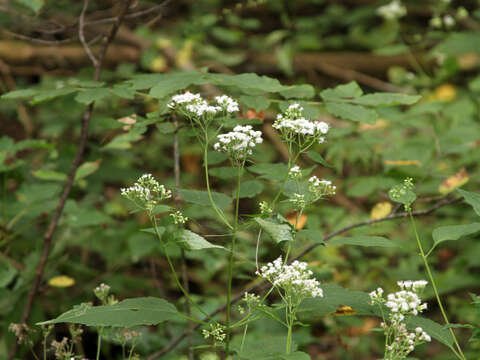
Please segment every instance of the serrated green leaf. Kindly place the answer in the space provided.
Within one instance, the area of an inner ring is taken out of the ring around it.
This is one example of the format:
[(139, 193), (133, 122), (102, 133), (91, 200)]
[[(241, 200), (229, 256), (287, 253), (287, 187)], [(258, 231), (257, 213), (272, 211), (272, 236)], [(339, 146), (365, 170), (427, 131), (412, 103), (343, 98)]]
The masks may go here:
[(161, 74), (164, 76), (156, 76), (156, 81), (154, 86), (150, 89), (149, 96), (159, 99), (163, 98), (178, 91), (183, 90), (194, 84), (200, 84), (204, 82), (205, 75), (199, 72), (195, 71), (191, 71), (187, 72), (183, 72), (166, 74)]
[(33, 97), (39, 93), (39, 90), (35, 89), (18, 89), (20, 90), (15, 90), (4, 94), (0, 97), (3, 99), (21, 99)]
[(288, 355), (282, 355), (280, 358), (283, 360), (310, 360), (311, 358), (309, 354), (302, 352), (295, 352)]
[(315, 162), (320, 164), (328, 168), (332, 168), (334, 167), (326, 162), (326, 161), (321, 155), (314, 151), (311, 151), (307, 152), (308, 156)]
[(38, 92), (33, 98), (31, 102), (34, 106), (35, 105), (42, 102), (49, 101), (55, 99), (59, 97), (66, 96), (74, 93), (78, 91), (77, 90), (72, 88), (58, 88), (60, 89), (46, 90), (38, 91)]
[(471, 223), (473, 224), (461, 225), (444, 226), (436, 228), (433, 232), (432, 235), (434, 242), (433, 246), (429, 252), (431, 252), (436, 246), (445, 241), (456, 240), (460, 239), (461, 237), (473, 234), (480, 232), (480, 223)]
[[(183, 189), (179, 189), (179, 193), (184, 201), (204, 206), (212, 206), (209, 198), (208, 192), (204, 191)], [(233, 200), (232, 198), (224, 194), (215, 192), (211, 192), (213, 200), (218, 208), (223, 209), (227, 208), (231, 204)]]
[(305, 238), (315, 242), (315, 243), (319, 243), (324, 244), (322, 232), (318, 230), (306, 229), (302, 229), (297, 232), (297, 237)]
[(315, 89), (311, 85), (305, 84), (301, 84), (303, 85), (296, 85), (292, 86), (286, 90), (280, 91), (280, 95), (286, 99), (290, 99), (292, 98), (299, 99), (310, 99), (314, 97), (315, 93)]
[(156, 325), (165, 321), (176, 319), (178, 315), (176, 307), (163, 299), (151, 297), (137, 298), (127, 299), (113, 305), (99, 306), (90, 306), (84, 303), (66, 312), (54, 319), (36, 324), (43, 325), (61, 323), (72, 323), (98, 327), (104, 326), (109, 327), (123, 327), (128, 328), (141, 325)]
[(97, 171), (100, 165), (102, 159), (98, 159), (100, 160), (88, 162), (84, 162), (78, 169), (75, 176), (75, 181), (77, 181), (86, 177), (92, 174)]
[(364, 95), (355, 99), (351, 100), (351, 102), (358, 105), (375, 106), (386, 106), (407, 105), (411, 105), (417, 103), (421, 99), (421, 95), (410, 95), (398, 93), (376, 93)]
[(119, 97), (129, 99), (134, 99), (136, 94), (135, 90), (132, 89), (124, 85), (118, 85), (114, 87), (111, 90), (112, 93)]
[(132, 142), (134, 142), (139, 140), (143, 137), (139, 134), (133, 133), (129, 133), (125, 134), (122, 134), (116, 137), (102, 148), (104, 150), (126, 150), (131, 148), (132, 146)]
[(233, 86), (238, 88), (245, 94), (251, 95), (251, 90), (256, 90), (262, 92), (278, 92), (284, 90), (289, 87), (284, 86), (276, 79), (265, 76), (260, 76), (254, 73), (244, 73), (239, 75), (219, 74), (206, 74), (206, 77), (212, 84), (220, 86)]
[(66, 174), (51, 170), (35, 170), (37, 171), (32, 171), (33, 176), (37, 178), (42, 180), (53, 181), (64, 181), (68, 178)]
[(267, 109), (270, 105), (270, 100), (261, 95), (257, 96), (255, 96), (242, 95), (239, 99), (241, 103), (245, 104), (248, 108), (252, 108), (256, 110), (257, 111), (261, 111)]
[(329, 241), (327, 245), (351, 245), (369, 247), (373, 246), (384, 247), (398, 247), (399, 245), (386, 238), (378, 236), (356, 236), (352, 237), (337, 237)]
[(272, 163), (261, 163), (248, 167), (248, 171), (261, 175), (260, 177), (266, 179), (276, 181), (280, 181), (286, 178), (288, 168), (286, 164), (280, 163), (270, 164)]
[(215, 245), (209, 242), (201, 236), (191, 231), (184, 229), (180, 229), (175, 235), (175, 241), (178, 245), (186, 250), (199, 250), (212, 248), (225, 249), (223, 246)]
[(429, 319), (423, 317), (417, 316), (412, 316), (406, 320), (407, 329), (412, 330), (420, 326), (428, 335), (447, 346), (452, 347), (453, 343), (453, 339), (451, 334), (449, 330), (443, 328), (443, 326)]
[(279, 222), (278, 219), (271, 218), (267, 219), (263, 219), (258, 217), (254, 218), (254, 219), (259, 225), (262, 229), (265, 232), (277, 243), (288, 241), (292, 241), (294, 240), (292, 232), (292, 227), (290, 224), (284, 223)]
[(480, 194), (478, 193), (469, 192), (464, 190), (458, 189), (458, 191), (464, 198), (467, 203), (472, 206), (475, 212), (480, 216)]
[[(238, 344), (234, 343), (232, 346), (241, 360), (275, 360), (282, 359), (282, 356), (285, 356), (285, 349), (286, 337), (279, 335), (272, 335), (267, 333), (263, 336), (247, 336), (242, 347)], [(296, 351), (296, 344), (292, 344), (292, 351)]]
[[(264, 184), (261, 182), (257, 180), (250, 180), (243, 182), (240, 187), (240, 198), (253, 198), (261, 193), (264, 189)], [(232, 194), (236, 195), (236, 189)]]
[(343, 85), (340, 85), (332, 89), (327, 89), (320, 92), (320, 96), (326, 101), (333, 101), (343, 99), (357, 98), (364, 94), (362, 90), (357, 83), (354, 81)]
[(223, 167), (209, 168), (209, 174), (218, 178), (226, 180), (227, 179), (231, 179), (236, 178), (238, 173), (238, 169), (232, 167), (224, 166), (226, 167), (221, 166)]
[(90, 88), (92, 89), (87, 89), (79, 92), (75, 97), (75, 100), (80, 103), (87, 105), (95, 101), (98, 101), (110, 95), (110, 93), (109, 89), (105, 88)]
[(327, 102), (325, 108), (327, 112), (338, 117), (346, 120), (362, 122), (370, 124), (374, 124), (378, 116), (377, 112), (373, 109), (366, 108), (362, 106), (345, 103)]

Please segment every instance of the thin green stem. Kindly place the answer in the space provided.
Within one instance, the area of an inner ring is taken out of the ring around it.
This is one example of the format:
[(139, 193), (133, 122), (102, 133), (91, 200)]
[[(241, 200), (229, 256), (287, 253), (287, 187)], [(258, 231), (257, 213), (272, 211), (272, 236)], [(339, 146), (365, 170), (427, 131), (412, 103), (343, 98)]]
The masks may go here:
[(286, 309), (287, 313), (287, 328), (288, 328), (286, 344), (286, 353), (287, 355), (291, 353), (292, 342), (292, 338), (293, 322), (290, 304), (288, 304)]
[[(442, 315), (446, 325), (449, 325), (450, 323), (445, 310), (442, 302), (440, 298), (438, 290), (433, 276), (419, 236), (414, 219), (411, 208), (409, 208), (408, 211), (411, 222), (415, 235), (418, 247), (428, 275), (438, 304)], [(457, 357), (463, 360), (466, 360), (465, 356), (459, 344), (454, 332), (452, 328), (448, 328), (451, 334), (456, 347), (458, 351), (458, 354), (454, 351)]]
[(215, 211), (224, 224), (231, 230), (233, 230), (233, 227), (228, 221), (225, 217), (223, 213), (219, 210), (214, 201), (213, 198), (211, 191), (209, 180), (208, 165), (208, 140), (206, 137), (206, 142), (204, 150), (204, 166), (205, 170), (206, 186), (209, 199), (212, 206)]
[(227, 290), (226, 307), (227, 305), (226, 320), (227, 335), (226, 340), (226, 355), (228, 356), (229, 352), (230, 338), (231, 304), (232, 290), (233, 270), (233, 266), (236, 241), (236, 233), (238, 229), (239, 207), (240, 196), (241, 178), (242, 172), (245, 162), (243, 162), (241, 167), (238, 168), (236, 194), (235, 212), (233, 229), (231, 230), (233, 231), (228, 268), (228, 281)]
[[(175, 281), (177, 285), (189, 302), (206, 317), (211, 320), (210, 315), (206, 312), (193, 300), (189, 294), (185, 289), (181, 283), (177, 275), (172, 261), (169, 255), (165, 245), (162, 240), (160, 234), (158, 230), (158, 226), (154, 215), (149, 214), (151, 222), (154, 228), (156, 235), (159, 240), (161, 244), (166, 258)], [(201, 322), (200, 320), (196, 320), (194, 321)]]
[(101, 343), (103, 330), (103, 327), (101, 327), (98, 332), (97, 350), (96, 355), (96, 360), (99, 360), (100, 358)]

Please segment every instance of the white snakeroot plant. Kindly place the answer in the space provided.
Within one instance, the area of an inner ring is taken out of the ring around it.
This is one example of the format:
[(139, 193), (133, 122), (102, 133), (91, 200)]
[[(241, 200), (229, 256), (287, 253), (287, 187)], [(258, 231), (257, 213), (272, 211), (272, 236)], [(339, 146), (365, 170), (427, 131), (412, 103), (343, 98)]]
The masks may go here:
[(271, 283), (278, 292), (285, 305), (285, 325), (288, 329), (287, 338), (286, 351), (287, 355), (291, 352), (292, 334), (293, 325), (296, 319), (296, 314), (299, 307), (303, 300), (307, 298), (323, 297), (323, 290), (321, 289), (319, 281), (314, 278), (311, 270), (307, 270), (307, 263), (296, 261), (289, 265), (284, 263), (281, 256), (275, 260), (261, 267), (257, 274)]
[(393, 0), (388, 4), (380, 7), (376, 9), (377, 14), (387, 20), (394, 20), (402, 17), (406, 15), (407, 14), (407, 10), (400, 0)]
[(238, 166), (244, 163), (247, 156), (252, 154), (252, 149), (258, 144), (262, 143), (261, 131), (256, 131), (249, 125), (243, 126), (239, 125), (234, 127), (233, 131), (223, 134), (217, 135), (218, 142), (214, 144), (214, 149), (218, 151), (228, 153), (233, 163)]
[[(388, 294), (386, 300), (383, 296), (384, 292), (382, 288), (378, 288), (370, 293), (371, 304), (379, 306), (381, 311), (383, 320), (381, 326), (384, 332), (386, 338), (384, 360), (398, 360), (405, 359), (414, 349), (418, 345), (431, 341), (431, 338), (422, 328), (418, 327), (413, 332), (408, 330), (406, 325), (407, 317), (416, 316), (422, 312), (427, 308), (427, 304), (422, 302), (420, 296), (428, 282), (424, 280), (414, 281), (406, 280), (408, 281), (400, 281), (397, 283), (401, 290), (397, 292)], [(388, 308), (389, 312), (386, 317), (383, 308)]]
[(151, 174), (144, 174), (130, 187), (121, 189), (121, 195), (132, 201), (136, 206), (147, 211), (147, 212), (151, 213), (156, 205), (158, 205), (163, 200), (171, 198), (172, 194), (170, 190), (166, 189), (164, 185), (160, 185)]
[(299, 166), (292, 166), (294, 167), (290, 168), (288, 175), (291, 179), (296, 179), (300, 178), (302, 174)]

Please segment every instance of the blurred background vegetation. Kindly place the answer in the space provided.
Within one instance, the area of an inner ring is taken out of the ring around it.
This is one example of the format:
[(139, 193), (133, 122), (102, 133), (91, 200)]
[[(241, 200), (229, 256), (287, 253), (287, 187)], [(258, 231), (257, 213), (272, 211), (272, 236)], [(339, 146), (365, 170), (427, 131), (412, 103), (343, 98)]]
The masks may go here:
[[(388, 189), (408, 176), (414, 178), (419, 196), (416, 209), (428, 208), (460, 184), (473, 191), (479, 190), (480, 132), (480, 1), (405, 1), (407, 15), (395, 20), (385, 20), (375, 10), (386, 2), (373, 0), (265, 0), (261, 1), (179, 0), (162, 2), (136, 1), (129, 11), (105, 57), (101, 80), (110, 85), (138, 74), (198, 70), (226, 74), (255, 73), (276, 78), (283, 84), (311, 84), (315, 92), (355, 80), (366, 93), (384, 91), (423, 95), (418, 105), (378, 109), (378, 118), (371, 124), (342, 120), (327, 113), (315, 95), (303, 103), (309, 116), (327, 121), (332, 127), (326, 146), (318, 147), (329, 166), (313, 170), (315, 174), (335, 181), (337, 195), (306, 213), (304, 228), (319, 231), (320, 236), (347, 225), (390, 213), (389, 205), (377, 205), (388, 201)], [(78, 23), (83, 1), (5, 0), (0, 1), (0, 93), (29, 88), (49, 90), (31, 100), (5, 99), (0, 102), (0, 359), (15, 341), (7, 329), (10, 322), (19, 322), (41, 253), (45, 230), (57, 204), (77, 147), (85, 104), (67, 90), (92, 79), (93, 68), (78, 38)], [(169, 187), (174, 186), (171, 128), (162, 123), (142, 126), (136, 133), (127, 131), (159, 109), (158, 100), (133, 96), (104, 97), (95, 102), (84, 160), (55, 233), (49, 259), (32, 311), (31, 324), (54, 317), (81, 302), (93, 301), (92, 289), (100, 283), (108, 283), (118, 297), (159, 296), (173, 300), (181, 298), (155, 239), (137, 229), (148, 225), (146, 217), (130, 215), (128, 205), (120, 196), (119, 189), (149, 171)], [(318, 279), (354, 290), (370, 291), (379, 286), (392, 291), (397, 280), (424, 278), (420, 257), (410, 255), (417, 251), (411, 227), (402, 218), (354, 230), (350, 234), (384, 235), (399, 244), (400, 248), (320, 246), (306, 256)], [(430, 259), (453, 322), (480, 324), (480, 313), (472, 308), (470, 293), (480, 293), (480, 239), (478, 234), (440, 245)], [(298, 329), (294, 341), (314, 359), (375, 359), (381, 356), (382, 337), (370, 330), (378, 325), (377, 320), (352, 316), (324, 316), (313, 319), (312, 326)], [(210, 311), (223, 304), (227, 258), (216, 250), (186, 253), (190, 289)], [(266, 140), (254, 161), (280, 163), (285, 161), (285, 150), (270, 125), (279, 110), (275, 101), (250, 98), (242, 110), (243, 119), (260, 119)], [(91, 1), (85, 16), (85, 39), (96, 53), (106, 33), (118, 14), (121, 1)], [(180, 133), (181, 181), (183, 188), (200, 189), (204, 187), (200, 148), (188, 132)], [(418, 220), (420, 236), (430, 244), (432, 230), (438, 226), (476, 222), (476, 214), (466, 204), (456, 203)], [(246, 229), (241, 234), (234, 286), (236, 294), (254, 280), (256, 232)], [(143, 358), (166, 345), (187, 326), (181, 321), (167, 325), (142, 329), (143, 336), (137, 350)], [(210, 208), (184, 203), (184, 213), (191, 218), (190, 229), (206, 236), (223, 232)], [(242, 214), (258, 213), (258, 203), (274, 194), (266, 178), (265, 186), (248, 193), (239, 206)], [(415, 356), (440, 360), (453, 358), (439, 342), (419, 348)], [(470, 341), (471, 329), (457, 330), (469, 359), (480, 358), (480, 342)], [(212, 172), (215, 191), (229, 193), (235, 188), (228, 174), (219, 170)], [(284, 331), (269, 320), (253, 323), (248, 331), (259, 336)], [(262, 261), (273, 260), (282, 250), (265, 240), (259, 250)], [(86, 358), (94, 357), (95, 333), (88, 331), (83, 334)], [(106, 343), (103, 350), (106, 358), (118, 358), (118, 345)], [(163, 359), (179, 359), (188, 344), (184, 342)], [(432, 300), (427, 317), (441, 322), (440, 313)], [(214, 355), (200, 348), (194, 352), (200, 360)], [(58, 325), (55, 335), (59, 340), (68, 330)], [(312, 243), (312, 239), (300, 239), (298, 250)], [(289, 217), (288, 202), (279, 207), (282, 214)], [(311, 159), (301, 159), (303, 167), (315, 166)], [(223, 245), (228, 240), (217, 236), (210, 241)], [(204, 344), (199, 332), (193, 338), (194, 344)], [(207, 95), (215, 93), (208, 85), (200, 90)], [(179, 261), (180, 251), (172, 247), (173, 256)], [(58, 281), (58, 276), (67, 276), (66, 282)], [(18, 356), (29, 358), (24, 349)]]

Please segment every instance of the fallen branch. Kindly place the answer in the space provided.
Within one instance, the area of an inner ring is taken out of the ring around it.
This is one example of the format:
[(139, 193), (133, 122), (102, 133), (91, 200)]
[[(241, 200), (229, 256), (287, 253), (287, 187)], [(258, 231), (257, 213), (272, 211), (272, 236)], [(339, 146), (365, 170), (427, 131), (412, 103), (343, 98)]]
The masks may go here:
[[(360, 222), (344, 227), (329, 234), (324, 237), (322, 242), (318, 242), (310, 245), (290, 260), (289, 263), (299, 259), (317, 247), (326, 243), (332, 238), (336, 236), (349, 231), (355, 228), (395, 219), (404, 218), (409, 216), (409, 212), (402, 212), (398, 213), (394, 213), (382, 218)], [(190, 334), (198, 329), (202, 325), (198, 324), (186, 331), (171, 341), (169, 344), (159, 351), (152, 354), (148, 357), (148, 360), (154, 360), (166, 354), (172, 350), (184, 339)], [(412, 216), (424, 216), (432, 213), (442, 207), (462, 201), (464, 198), (445, 198), (428, 209), (413, 211)], [(243, 298), (245, 292), (251, 292), (260, 290), (268, 285), (267, 281), (263, 281), (246, 289), (234, 297), (231, 302), (232, 305)], [(226, 309), (226, 305), (223, 305), (211, 313), (209, 317), (213, 317), (220, 313)]]

